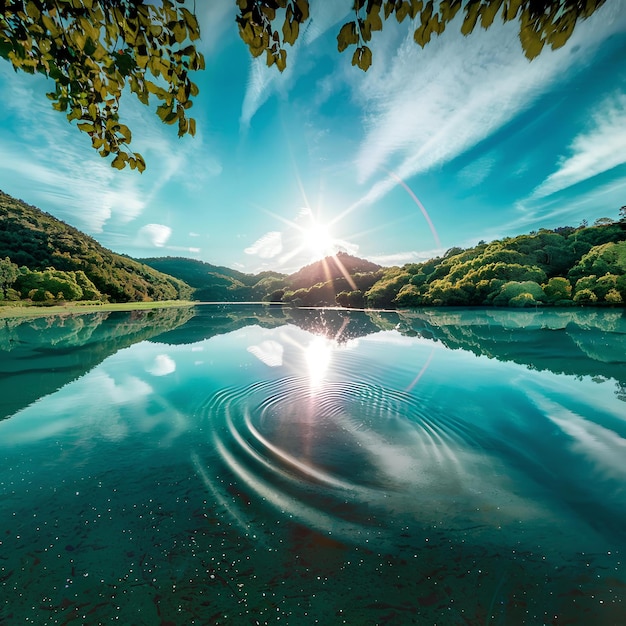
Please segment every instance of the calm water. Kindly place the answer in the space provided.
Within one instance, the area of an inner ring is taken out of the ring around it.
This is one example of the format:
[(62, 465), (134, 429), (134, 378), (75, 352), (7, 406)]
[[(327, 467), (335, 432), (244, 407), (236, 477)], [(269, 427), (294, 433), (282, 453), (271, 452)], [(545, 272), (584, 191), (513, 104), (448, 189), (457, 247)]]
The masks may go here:
[(0, 320), (0, 623), (249, 624), (625, 624), (626, 612), (626, 318), (621, 311), (442, 311), (375, 313), (209, 306), (147, 313), (104, 313), (30, 321)]

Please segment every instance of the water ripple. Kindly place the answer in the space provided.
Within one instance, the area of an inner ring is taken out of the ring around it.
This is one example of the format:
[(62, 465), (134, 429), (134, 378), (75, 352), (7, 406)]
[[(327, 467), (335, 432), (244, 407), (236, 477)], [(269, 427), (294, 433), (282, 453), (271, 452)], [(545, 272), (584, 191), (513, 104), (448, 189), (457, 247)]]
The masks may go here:
[(270, 506), (316, 530), (347, 538), (381, 536), (395, 520), (422, 517), (444, 501), (449, 506), (467, 492), (472, 481), (472, 463), (484, 437), (476, 427), (452, 416), (440, 413), (414, 393), (392, 390), (364, 382), (326, 382), (320, 387), (312, 387), (308, 378), (289, 377), (221, 391), (208, 400), (200, 409), (200, 419), (207, 425), (211, 447), (218, 459), (202, 462), (196, 452), (193, 463), (210, 490), (239, 526), (248, 528), (255, 508), (248, 505)]

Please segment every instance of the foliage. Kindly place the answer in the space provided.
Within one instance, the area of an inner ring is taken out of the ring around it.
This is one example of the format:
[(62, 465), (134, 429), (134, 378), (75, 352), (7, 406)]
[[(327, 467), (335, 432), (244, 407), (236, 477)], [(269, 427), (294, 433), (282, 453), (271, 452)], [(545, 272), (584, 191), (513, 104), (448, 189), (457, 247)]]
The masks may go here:
[(178, 135), (195, 134), (195, 121), (186, 114), (199, 90), (191, 80), (190, 72), (204, 68), (204, 59), (193, 44), (200, 36), (198, 23), (193, 13), (183, 6), (182, 0), (147, 2), (140, 0), (7, 0), (0, 5), (0, 56), (9, 61), (16, 71), (43, 74), (55, 82), (55, 90), (48, 95), (54, 109), (65, 113), (70, 122), (77, 121), (77, 128), (90, 136), (93, 148), (103, 157), (113, 154), (112, 166), (121, 170), (127, 165), (142, 171), (146, 168), (143, 156), (128, 149), (132, 136), (131, 130), (119, 120), (120, 97), (125, 90), (132, 92), (146, 106), (152, 95), (160, 102), (155, 111), (164, 124), (178, 124)]
[(10, 261), (12, 260), (8, 256), (3, 259), (0, 258), (0, 288), (2, 291), (2, 295), (5, 299), (7, 296), (7, 291), (15, 282), (19, 275), (18, 266)]
[(623, 241), (615, 243), (611, 242), (602, 245), (598, 245), (582, 256), (578, 263), (569, 271), (569, 275), (570, 279), (576, 279), (581, 276), (593, 274), (598, 275), (603, 275), (607, 273), (621, 274), (626, 273), (626, 241)]
[(364, 308), (365, 302), (364, 295), (362, 291), (358, 290), (354, 290), (350, 291), (343, 291), (337, 294), (336, 299), (336, 303), (340, 306), (348, 308)]
[[(572, 34), (578, 21), (586, 19), (603, 4), (605, 0), (489, 0), (443, 0), (439, 2), (416, 0), (355, 0), (349, 21), (342, 25), (336, 38), (339, 52), (352, 49), (352, 64), (366, 72), (372, 62), (371, 40), (374, 32), (381, 31), (386, 20), (393, 16), (399, 24), (410, 18), (414, 42), (423, 48), (435, 36), (440, 35), (459, 12), (464, 13), (460, 31), (466, 36), (472, 32), (478, 24), (485, 29), (489, 28), (498, 17), (504, 22), (515, 21), (519, 22), (519, 40), (527, 58), (532, 59), (539, 55), (545, 46), (555, 49), (563, 46)], [(308, 0), (237, 0), (239, 11), (237, 18), (240, 35), (254, 57), (265, 55), (268, 66), (276, 65), (281, 72), (286, 68), (287, 45), (293, 46), (306, 22), (311, 19)]]
[[(127, 257), (113, 253), (85, 234), (36, 208), (14, 199), (0, 192), (0, 258), (7, 256), (16, 264), (34, 271), (43, 271), (49, 268), (76, 273), (75, 282), (84, 290), (116, 302), (162, 300), (190, 298), (191, 288), (182, 281), (158, 272), (147, 266)], [(58, 290), (52, 293), (57, 296)]]
[(382, 276), (365, 294), (365, 301), (367, 306), (371, 308), (389, 308), (394, 306), (394, 300), (396, 295), (403, 286), (407, 284), (410, 278), (410, 274), (400, 268), (395, 267), (384, 271)]
[(570, 283), (565, 277), (552, 277), (546, 284), (542, 285), (545, 294), (549, 303), (554, 303), (571, 298), (572, 288)]
[(497, 306), (536, 306), (545, 300), (545, 294), (542, 288), (537, 282), (529, 281), (518, 282), (512, 281), (502, 285), (498, 294), (493, 299), (493, 304)]
[[(34, 300), (48, 300), (57, 299), (71, 301), (101, 299), (101, 295), (93, 283), (81, 272), (82, 276), (78, 277), (78, 272), (65, 272), (51, 268), (41, 271), (31, 271), (24, 267), (15, 283), (16, 289), (20, 291), (22, 298), (30, 298)], [(83, 282), (87, 290), (87, 296), (78, 282)]]
[(577, 290), (573, 300), (577, 303), (582, 305), (587, 304), (595, 304), (598, 299), (594, 292), (589, 289), (580, 289), (582, 290)]

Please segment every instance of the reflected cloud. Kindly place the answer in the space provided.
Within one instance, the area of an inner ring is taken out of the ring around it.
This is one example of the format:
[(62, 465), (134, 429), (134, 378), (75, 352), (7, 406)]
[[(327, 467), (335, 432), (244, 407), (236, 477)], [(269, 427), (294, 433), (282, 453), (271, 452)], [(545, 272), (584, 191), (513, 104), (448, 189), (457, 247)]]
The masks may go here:
[(161, 354), (156, 356), (152, 365), (145, 370), (154, 376), (164, 376), (173, 373), (176, 369), (176, 365), (172, 358), (165, 354)]
[(614, 431), (594, 422), (585, 419), (576, 413), (567, 409), (561, 405), (551, 402), (545, 398), (534, 395), (533, 400), (543, 413), (567, 435), (571, 438), (572, 449), (586, 458), (595, 468), (597, 472), (608, 478), (626, 481), (626, 466), (624, 462), (626, 455), (626, 440)]
[(276, 341), (272, 340), (267, 340), (258, 345), (249, 346), (247, 350), (262, 362), (270, 367), (280, 367), (283, 363), (283, 357), (284, 349), (282, 345)]

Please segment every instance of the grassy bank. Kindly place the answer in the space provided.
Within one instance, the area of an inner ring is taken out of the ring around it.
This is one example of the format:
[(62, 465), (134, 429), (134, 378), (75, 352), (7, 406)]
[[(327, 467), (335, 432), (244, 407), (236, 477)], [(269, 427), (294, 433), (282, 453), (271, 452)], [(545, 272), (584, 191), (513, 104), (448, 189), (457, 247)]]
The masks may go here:
[(194, 306), (195, 302), (178, 300), (170, 300), (166, 301), (113, 303), (89, 302), (73, 302), (61, 305), (46, 306), (28, 305), (21, 303), (0, 303), (0, 318), (37, 317), (56, 315), (85, 314), (100, 311), (121, 311), (144, 310), (159, 308), (164, 308)]

